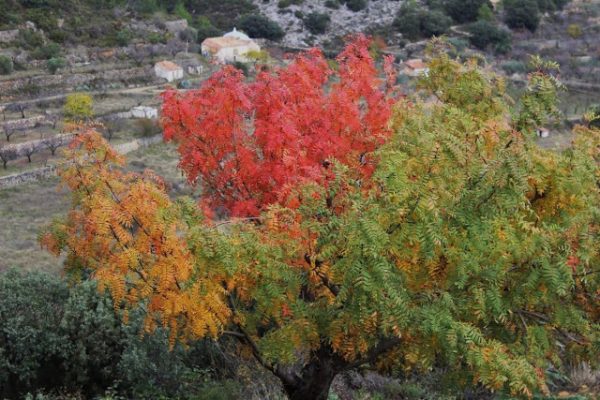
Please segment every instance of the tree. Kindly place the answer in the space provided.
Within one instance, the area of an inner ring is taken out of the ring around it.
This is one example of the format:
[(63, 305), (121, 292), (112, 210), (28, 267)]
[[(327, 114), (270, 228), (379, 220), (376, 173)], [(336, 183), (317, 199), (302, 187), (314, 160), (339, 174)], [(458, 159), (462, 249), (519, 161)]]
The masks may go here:
[(20, 151), (19, 152), (26, 156), (28, 160), (29, 163), (33, 162), (32, 161), (32, 156), (40, 151), (41, 147), (42, 147), (42, 143), (37, 141), (29, 141), (19, 147)]
[(330, 18), (328, 14), (316, 12), (311, 12), (305, 17), (303, 21), (306, 28), (313, 34), (322, 34), (326, 32), (329, 26), (330, 22)]
[(346, 7), (352, 11), (357, 12), (362, 10), (366, 8), (368, 0), (342, 0), (342, 3), (346, 5)]
[(513, 29), (521, 29), (525, 28), (532, 32), (534, 32), (539, 24), (540, 20), (540, 12), (538, 6), (537, 0), (503, 0), (503, 4), (505, 15), (504, 20), (509, 27)]
[(439, 36), (447, 32), (451, 25), (453, 20), (441, 11), (437, 10), (432, 10), (430, 11), (426, 11), (420, 14), (420, 31), (422, 35), (428, 38), (435, 36)]
[(63, 111), (66, 121), (83, 121), (91, 119), (93, 116), (93, 101), (90, 95), (83, 93), (73, 93), (68, 95), (67, 95), (65, 104), (63, 108)]
[(468, 25), (466, 29), (470, 34), (469, 41), (476, 47), (482, 50), (485, 50), (491, 48), (498, 53), (507, 53), (511, 47), (511, 32), (485, 20), (480, 20)]
[(10, 57), (4, 56), (5, 55), (0, 55), (0, 75), (8, 75), (12, 73), (13, 71), (13, 63)]
[(3, 167), (5, 169), (7, 169), (7, 165), (9, 161), (15, 160), (18, 156), (17, 152), (15, 147), (10, 145), (2, 145), (4, 146), (0, 146), (0, 161), (2, 161)]
[(456, 22), (461, 23), (473, 22), (473, 21), (477, 20), (480, 7), (487, 6), (491, 9), (492, 5), (489, 0), (445, 0), (444, 7), (446, 11)]
[(44, 138), (42, 141), (42, 145), (50, 151), (52, 156), (54, 156), (56, 152), (59, 148), (68, 144), (70, 138), (71, 140), (71, 135), (60, 134)]
[(4, 124), (3, 127), (4, 136), (5, 136), (7, 142), (10, 142), (10, 138), (16, 133), (18, 132), (17, 130), (13, 128), (8, 124)]
[(399, 10), (397, 15), (393, 22), (393, 26), (409, 40), (416, 40), (420, 35), (420, 15), (421, 11), (418, 5), (413, 1), (409, 1), (404, 3), (403, 3)]
[(443, 35), (451, 25), (452, 21), (443, 11), (436, 9), (430, 10), (419, 6), (414, 2), (406, 2), (401, 6), (393, 23), (397, 30), (402, 33), (405, 37), (411, 40), (415, 40), (421, 37), (428, 37)]
[(66, 64), (66, 61), (62, 58), (58, 57), (60, 58), (52, 58), (47, 61), (47, 67), (48, 71), (52, 74), (55, 74), (60, 68), (64, 68)]
[[(190, 199), (169, 200), (161, 180), (151, 173), (140, 175), (122, 171), (124, 161), (98, 134), (80, 134), (59, 174), (73, 192), (73, 207), (66, 220), (53, 224), (43, 235), (43, 244), (54, 253), (66, 252), (68, 271), (90, 270), (103, 287), (109, 288), (119, 309), (128, 310), (144, 303), (148, 331), (160, 323), (171, 328), (171, 341), (225, 335), (236, 337), (255, 359), (279, 378), (290, 399), (325, 399), (335, 374), (366, 364), (384, 369), (396, 366), (415, 371), (441, 366), (464, 382), (526, 396), (544, 388), (544, 371), (549, 363), (558, 367), (562, 360), (596, 358), (598, 323), (600, 196), (598, 189), (600, 131), (578, 126), (574, 147), (560, 154), (535, 146), (535, 128), (556, 113), (555, 98), (561, 86), (551, 74), (554, 65), (537, 62), (522, 104), (513, 110), (507, 106), (503, 80), (480, 70), (475, 62), (461, 64), (442, 54), (433, 54), (429, 75), (420, 81), (421, 94), (412, 101), (400, 98), (391, 117), (389, 95), (369, 58), (368, 43), (358, 40), (337, 57), (340, 65), (337, 80), (317, 50), (300, 56), (288, 66), (271, 73), (262, 72), (254, 83), (246, 83), (229, 67), (209, 79), (201, 89), (183, 94), (167, 91), (163, 110), (165, 136), (180, 141), (181, 165), (192, 182), (200, 178), (211, 199), (203, 205), (247, 217), (213, 221)], [(434, 96), (437, 102), (420, 101)]]
[(258, 14), (253, 14), (242, 17), (240, 20), (240, 28), (252, 38), (264, 38), (276, 41), (281, 39), (285, 34), (282, 28), (274, 21), (265, 16)]

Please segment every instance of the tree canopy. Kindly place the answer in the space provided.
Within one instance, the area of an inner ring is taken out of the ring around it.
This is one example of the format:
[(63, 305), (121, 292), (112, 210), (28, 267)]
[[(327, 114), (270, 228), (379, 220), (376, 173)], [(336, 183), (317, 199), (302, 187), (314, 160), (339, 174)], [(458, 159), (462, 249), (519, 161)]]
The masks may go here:
[[(553, 75), (556, 65), (536, 60), (529, 87), (517, 108), (509, 106), (503, 79), (479, 68), (475, 61), (463, 64), (436, 50), (414, 97), (395, 97), (388, 80), (380, 78), (368, 51), (368, 41), (363, 38), (351, 43), (338, 58), (339, 70), (333, 72), (317, 49), (299, 56), (288, 66), (259, 74), (255, 83), (246, 83), (239, 74), (228, 67), (204, 83), (200, 89), (183, 94), (167, 91), (163, 110), (165, 137), (180, 142), (181, 166), (192, 182), (200, 182), (206, 193), (199, 206), (193, 199), (169, 200), (161, 180), (150, 172), (141, 175), (122, 171), (123, 161), (98, 134), (82, 134), (77, 138), (59, 175), (73, 192), (73, 208), (66, 219), (49, 227), (41, 240), (53, 253), (65, 252), (67, 270), (90, 270), (123, 310), (145, 305), (147, 330), (161, 324), (171, 328), (172, 341), (229, 335), (236, 337), (255, 359), (279, 378), (291, 399), (325, 399), (334, 375), (367, 363), (380, 369), (428, 370), (437, 364), (461, 378), (456, 381), (525, 396), (545, 389), (544, 372), (549, 363), (590, 358), (598, 352), (599, 226), (600, 131), (578, 126), (572, 147), (560, 154), (540, 148), (535, 144), (535, 129), (556, 114), (555, 99), (561, 85)], [(232, 219), (210, 219), (215, 213)]]

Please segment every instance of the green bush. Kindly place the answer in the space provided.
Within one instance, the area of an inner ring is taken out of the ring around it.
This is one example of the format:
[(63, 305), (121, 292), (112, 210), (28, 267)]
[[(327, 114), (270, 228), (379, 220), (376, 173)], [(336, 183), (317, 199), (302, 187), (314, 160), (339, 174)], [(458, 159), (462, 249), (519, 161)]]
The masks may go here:
[(281, 9), (289, 7), (291, 5), (299, 5), (303, 3), (305, 1), (303, 0), (279, 0), (278, 5), (279, 8)]
[(179, 18), (187, 20), (189, 22), (191, 22), (193, 17), (191, 13), (187, 10), (184, 4), (180, 1), (179, 3), (178, 1), (174, 8), (173, 13), (179, 17)]
[(367, 4), (367, 0), (342, 0), (342, 1), (350, 10), (355, 12), (360, 11), (366, 8)]
[(265, 16), (258, 14), (250, 14), (252, 15), (247, 15), (241, 18), (239, 24), (241, 29), (253, 38), (264, 38), (272, 40), (280, 40), (285, 34), (282, 28), (274, 21)]
[(89, 395), (102, 393), (109, 384), (118, 377), (116, 368), (122, 348), (122, 337), (121, 325), (108, 298), (97, 294), (95, 283), (87, 282), (70, 290), (64, 281), (57, 277), (42, 273), (19, 274), (14, 270), (0, 275), (0, 371), (0, 397), (16, 398), (21, 394), (38, 390), (63, 388), (74, 391), (81, 391)]
[(56, 43), (49, 43), (49, 44), (37, 48), (31, 52), (31, 57), (38, 60), (48, 59), (55, 58), (59, 56), (61, 52), (61, 46)]
[(393, 22), (393, 26), (405, 37), (410, 40), (414, 40), (419, 38), (421, 30), (420, 23), (420, 8), (413, 2), (405, 2), (400, 8), (396, 17)]
[[(71, 288), (58, 276), (38, 272), (21, 274), (14, 270), (0, 274), (0, 378), (0, 398), (23, 398), (26, 393), (79, 393), (84, 398), (96, 398), (112, 387), (118, 397), (141, 399), (173, 398), (184, 399), (221, 399), (240, 398), (240, 386), (229, 379), (237, 366), (224, 355), (223, 349), (209, 340), (189, 343), (187, 348), (178, 344), (171, 350), (169, 346), (169, 331), (160, 327), (153, 334), (141, 336), (144, 313), (133, 311), (126, 326), (116, 314), (110, 296), (99, 294), (95, 282), (85, 281)], [(230, 346), (225, 340), (220, 346)]]
[(243, 72), (243, 74), (247, 76), (249, 72), (249, 69), (247, 64), (243, 62), (237, 61), (236, 61), (232, 63), (232, 66), (239, 70)]
[(490, 48), (499, 53), (505, 53), (509, 51), (511, 46), (511, 36), (510, 32), (487, 21), (481, 20), (471, 24), (467, 28), (467, 30), (471, 35), (469, 39), (472, 44), (476, 47), (483, 50)]
[(505, 14), (504, 20), (509, 27), (513, 29), (521, 29), (525, 28), (533, 32), (537, 29), (540, 21), (540, 11), (538, 5), (537, 0), (504, 0), (503, 3)]
[(340, 2), (339, 4), (338, 0), (326, 0), (324, 4), (325, 6), (326, 7), (332, 9), (339, 9), (340, 7)]
[(24, 29), (19, 31), (19, 35), (18, 42), (19, 46), (29, 50), (37, 48), (43, 45), (44, 39), (42, 35), (38, 32), (33, 30), (28, 29)]
[(0, 74), (3, 75), (7, 75), (12, 73), (14, 68), (14, 66), (11, 58), (3, 55), (0, 55)]
[(58, 70), (58, 69), (62, 68), (66, 65), (66, 61), (63, 58), (57, 57), (48, 60), (46, 65), (48, 70), (51, 74), (55, 74)]
[(492, 6), (489, 0), (446, 0), (444, 3), (444, 7), (448, 15), (450, 15), (456, 22), (461, 23), (473, 22), (473, 21), (477, 20), (479, 11), (482, 6), (487, 5), (491, 10)]
[(392, 25), (409, 40), (415, 40), (422, 37), (438, 36), (443, 34), (448, 30), (453, 20), (445, 14), (442, 10), (438, 9), (430, 10), (420, 7), (415, 2), (407, 2), (401, 6), (395, 19)]
[(505, 62), (501, 64), (501, 68), (503, 69), (506, 74), (511, 75), (517, 73), (523, 73), (527, 72), (527, 68), (526, 64), (520, 61), (516, 60), (511, 60)]
[(220, 36), (223, 32), (219, 29), (215, 27), (207, 17), (203, 16), (198, 16), (194, 21), (193, 25), (197, 32), (197, 39), (199, 43), (200, 43), (209, 37), (215, 37)]
[(419, 22), (420, 24), (420, 31), (422, 35), (426, 37), (439, 36), (447, 32), (450, 27), (452, 23), (452, 19), (441, 11), (437, 10), (433, 10), (428, 12), (426, 11), (420, 14)]
[(115, 39), (116, 39), (116, 44), (119, 46), (123, 47), (127, 46), (130, 42), (133, 36), (132, 32), (128, 29), (122, 29), (117, 32)]
[(330, 22), (330, 18), (328, 14), (316, 12), (311, 12), (313, 13), (308, 14), (304, 20), (303, 19), (304, 24), (309, 31), (313, 34), (322, 34), (326, 32), (329, 26)]

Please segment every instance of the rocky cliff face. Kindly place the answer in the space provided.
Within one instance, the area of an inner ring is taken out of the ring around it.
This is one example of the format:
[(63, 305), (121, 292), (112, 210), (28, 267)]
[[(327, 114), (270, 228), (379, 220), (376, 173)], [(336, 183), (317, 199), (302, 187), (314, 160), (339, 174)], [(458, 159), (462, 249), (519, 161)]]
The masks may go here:
[[(304, 0), (300, 5), (291, 5), (283, 9), (279, 8), (277, 0), (271, 0), (267, 2), (260, 0), (254, 0), (255, 5), (259, 8), (260, 12), (278, 23), (287, 33), (280, 43), (292, 47), (309, 47), (315, 45), (321, 45), (330, 40), (345, 36), (351, 33), (362, 32), (368, 29), (391, 24), (403, 1), (383, 0), (369, 0), (366, 9), (356, 12), (349, 9), (342, 3), (337, 10), (326, 7), (324, 0)], [(330, 16), (331, 22), (326, 32), (320, 35), (314, 35), (305, 28), (301, 17), (313, 12), (325, 13)]]

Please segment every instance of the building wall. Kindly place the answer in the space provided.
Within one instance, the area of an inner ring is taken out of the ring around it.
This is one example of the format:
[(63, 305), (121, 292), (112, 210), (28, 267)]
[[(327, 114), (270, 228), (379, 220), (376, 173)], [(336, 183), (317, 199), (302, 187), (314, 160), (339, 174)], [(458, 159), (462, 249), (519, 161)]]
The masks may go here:
[(157, 76), (165, 79), (169, 82), (173, 81), (174, 80), (183, 78), (183, 69), (173, 70), (165, 70), (159, 67), (155, 67), (155, 72)]
[[(236, 62), (234, 61), (246, 62), (251, 61), (244, 55), (250, 51), (260, 51), (260, 47), (254, 43), (249, 43), (248, 45), (222, 48), (215, 54), (211, 56), (215, 58), (221, 63)], [(201, 52), (206, 55), (209, 55), (210, 53), (207, 48), (203, 47)]]

